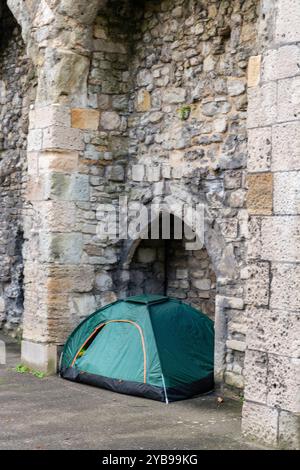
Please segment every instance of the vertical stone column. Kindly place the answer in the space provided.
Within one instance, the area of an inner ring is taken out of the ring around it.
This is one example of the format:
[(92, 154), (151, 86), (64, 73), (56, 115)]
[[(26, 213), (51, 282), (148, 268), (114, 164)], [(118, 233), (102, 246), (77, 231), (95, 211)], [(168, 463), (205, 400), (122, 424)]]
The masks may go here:
[(79, 205), (89, 203), (89, 173), (82, 163), (85, 146), (86, 134), (98, 128), (99, 116), (97, 105), (88, 95), (87, 86), (92, 40), (92, 25), (101, 1), (91, 0), (87, 8), (86, 2), (63, 0), (59, 2), (53, 0), (37, 2), (10, 0), (9, 5), (21, 26), (28, 52), (36, 67), (38, 82), (36, 101), (30, 112), (28, 143), (28, 179), (27, 198), (28, 210), (25, 222), (25, 268), (24, 289), (25, 295), (22, 350), (22, 362), (47, 373), (57, 372), (57, 347), (63, 343), (73, 326), (70, 305), (72, 294), (76, 292), (88, 292), (92, 289), (94, 280), (94, 268), (88, 264), (83, 251), (84, 240), (79, 214)]
[[(298, 0), (276, 0), (274, 4), (274, 11), (268, 10), (268, 2), (262, 2), (263, 14), (268, 16), (270, 34), (267, 39), (267, 46), (261, 56), (251, 57), (249, 64), (248, 147), (249, 152), (248, 171), (248, 210), (250, 215), (248, 261), (248, 277), (246, 299), (248, 306), (248, 329), (246, 341), (245, 378), (245, 402), (243, 408), (243, 431), (246, 436), (271, 445), (290, 448), (300, 448), (300, 250), (300, 81), (299, 71), (300, 51), (300, 8)], [(261, 33), (265, 35), (266, 29), (261, 28)]]

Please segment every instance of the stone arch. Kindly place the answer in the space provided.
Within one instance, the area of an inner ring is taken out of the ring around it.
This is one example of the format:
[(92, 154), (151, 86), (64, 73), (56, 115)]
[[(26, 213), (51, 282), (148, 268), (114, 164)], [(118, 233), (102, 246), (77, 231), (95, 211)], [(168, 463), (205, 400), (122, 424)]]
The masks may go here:
[[(227, 324), (226, 309), (230, 308), (235, 305), (230, 302), (235, 299), (226, 298), (223, 294), (224, 287), (228, 283), (232, 285), (235, 279), (238, 279), (238, 269), (232, 248), (226, 241), (217, 222), (209, 216), (209, 211), (206, 206), (205, 214), (204, 233), (204, 248), (203, 252), (207, 252), (208, 259), (211, 261), (216, 280), (215, 291), (215, 302), (213, 319), (215, 323), (215, 381), (217, 388), (222, 388), (224, 383), (224, 377), (226, 356)], [(135, 255), (140, 247), (149, 228), (149, 224), (145, 224), (141, 229), (141, 237), (134, 240), (125, 240), (123, 246), (121, 257), (121, 267), (117, 277), (121, 280), (120, 284), (120, 289), (124, 296), (128, 294), (124, 289), (124, 285), (127, 285), (130, 280), (130, 271)], [(167, 292), (159, 292), (165, 294)], [(171, 205), (169, 200), (168, 204)]]

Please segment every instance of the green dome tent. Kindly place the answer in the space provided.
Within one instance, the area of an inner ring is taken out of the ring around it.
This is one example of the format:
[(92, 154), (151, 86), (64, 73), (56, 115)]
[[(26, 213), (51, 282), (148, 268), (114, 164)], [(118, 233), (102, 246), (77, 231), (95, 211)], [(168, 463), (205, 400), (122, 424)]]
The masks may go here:
[(189, 305), (178, 300), (156, 295), (141, 295), (118, 301), (104, 307), (87, 317), (72, 333), (66, 343), (61, 358), (60, 373), (63, 378), (104, 388), (117, 392), (141, 396), (167, 402), (188, 398), (213, 390), (214, 329), (213, 322), (206, 316)]

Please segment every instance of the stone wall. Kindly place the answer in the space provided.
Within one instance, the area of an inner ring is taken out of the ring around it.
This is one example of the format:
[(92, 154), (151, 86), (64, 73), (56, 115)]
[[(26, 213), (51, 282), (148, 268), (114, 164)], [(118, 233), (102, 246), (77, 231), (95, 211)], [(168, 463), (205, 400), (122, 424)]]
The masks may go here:
[(300, 246), (299, 242), (300, 224), (300, 142), (300, 82), (299, 69), (300, 47), (300, 10), (298, 1), (282, 0), (276, 2), (276, 9), (270, 14), (268, 2), (262, 2), (262, 11), (268, 21), (262, 21), (260, 29), (265, 32), (265, 40), (260, 47), (261, 54), (251, 58), (249, 65), (248, 114), (249, 153), (247, 182), (248, 190), (248, 209), (251, 216), (249, 224), (250, 237), (248, 245), (248, 277), (246, 295), (248, 327), (245, 367), (246, 386), (243, 413), (243, 431), (249, 437), (262, 440), (270, 444), (288, 448), (300, 448), (300, 319), (299, 274)]
[[(165, 203), (170, 212), (178, 200), (189, 205), (201, 203), (205, 206), (205, 248), (193, 256), (207, 267), (197, 272), (199, 283), (210, 280), (215, 289), (207, 290), (215, 320), (215, 377), (217, 386), (242, 390), (246, 381), (243, 428), (246, 435), (284, 446), (297, 447), (299, 434), (298, 368), (299, 364), (297, 283), (299, 258), (298, 201), (298, 77), (299, 8), (297, 0), (225, 0), (123, 1), (89, 0), (89, 9), (82, 0), (7, 0), (21, 27), (28, 54), (34, 62), (38, 84), (35, 102), (30, 113), (27, 152), (28, 174), (24, 259), (24, 323), (22, 347), (22, 362), (49, 373), (56, 371), (58, 349), (79, 320), (101, 305), (126, 295), (133, 288), (135, 271), (153, 274), (155, 260), (141, 263), (140, 249), (161, 256), (163, 242), (133, 240), (99, 239), (97, 229), (115, 219), (110, 208), (118, 208), (120, 196), (126, 196), (130, 203)], [(167, 280), (174, 295), (191, 297), (192, 273), (188, 254), (174, 245), (174, 262), (159, 267), (157, 281)], [(21, 265), (19, 247), (15, 259)], [(246, 89), (248, 64), (248, 94)]]
[[(100, 203), (118, 207), (120, 196), (127, 196), (130, 204), (140, 200), (145, 204), (182, 202), (188, 204), (204, 203), (206, 215), (205, 243), (207, 268), (199, 270), (188, 279), (179, 279), (176, 273), (170, 271), (169, 293), (191, 299), (196, 293), (189, 287), (197, 285), (207, 300), (198, 301), (212, 316), (215, 310), (216, 332), (216, 381), (241, 389), (243, 385), (243, 353), (245, 348), (244, 275), (248, 215), (245, 207), (247, 143), (246, 122), (246, 70), (249, 56), (256, 53), (256, 26), (258, 1), (218, 1), (200, 2), (177, 0), (145, 2), (116, 1), (102, 2), (95, 19), (95, 9), (86, 17), (81, 15), (75, 4), (71, 12), (56, 4), (42, 11), (42, 6), (27, 4), (33, 9), (27, 17), (22, 10), (17, 12), (28, 36), (29, 51), (37, 68), (38, 86), (35, 108), (31, 111), (28, 153), (29, 181), (27, 197), (32, 206), (26, 225), (25, 316), (24, 345), (35, 343), (61, 345), (75, 325), (98, 306), (127, 295), (133, 251), (129, 241), (104, 240), (97, 237), (97, 229), (106, 218), (98, 209)], [(181, 266), (186, 255), (175, 251), (173, 266)], [(35, 18), (33, 30), (27, 22), (31, 14)]]
[(153, 240), (149, 239), (141, 242), (136, 250), (130, 266), (130, 277), (128, 285), (128, 295), (149, 294), (151, 293), (165, 295), (180, 299), (199, 309), (214, 320), (215, 304), (215, 296), (216, 280), (214, 271), (207, 252), (205, 249), (193, 251), (186, 250), (185, 246), (186, 240)]
[(26, 181), (26, 155), (29, 105), (32, 98), (32, 71), (26, 55), (20, 29), (7, 7), (3, 7), (0, 19), (0, 146), (0, 327), (4, 328), (12, 334), (18, 334), (23, 312), (23, 259), (22, 254), (24, 197)]

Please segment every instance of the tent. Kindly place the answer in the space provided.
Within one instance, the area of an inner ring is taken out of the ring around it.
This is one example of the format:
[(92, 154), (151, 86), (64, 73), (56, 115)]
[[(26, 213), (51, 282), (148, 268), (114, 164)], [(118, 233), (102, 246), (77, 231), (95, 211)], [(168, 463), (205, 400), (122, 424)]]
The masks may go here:
[(213, 390), (214, 325), (212, 321), (204, 314), (179, 300), (157, 295), (140, 295), (117, 301), (100, 309), (81, 322), (67, 340), (61, 358), (60, 373), (63, 378), (108, 389), (113, 391), (145, 397), (166, 402), (184, 399)]

